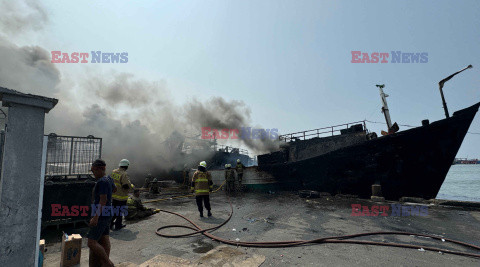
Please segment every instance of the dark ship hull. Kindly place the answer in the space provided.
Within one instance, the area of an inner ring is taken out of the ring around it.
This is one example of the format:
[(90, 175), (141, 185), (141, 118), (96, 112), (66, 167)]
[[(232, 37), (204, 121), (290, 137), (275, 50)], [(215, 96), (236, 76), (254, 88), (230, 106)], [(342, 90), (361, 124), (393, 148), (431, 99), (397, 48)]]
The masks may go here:
[[(365, 139), (352, 145), (348, 145), (341, 148), (308, 158), (296, 159), (291, 150), (276, 155), (277, 163), (271, 160), (271, 154), (262, 155), (258, 157), (259, 169), (271, 173), (282, 186), (291, 189), (306, 189), (333, 193), (352, 194), (361, 197), (370, 198), (372, 190), (372, 184), (380, 184), (383, 196), (387, 199), (396, 200), (403, 196), (416, 197), (427, 199), (435, 198), (440, 189), (460, 147), (480, 104), (455, 112), (453, 116), (430, 124), (369, 140)], [(300, 147), (308, 147), (309, 140), (292, 142), (298, 151)]]

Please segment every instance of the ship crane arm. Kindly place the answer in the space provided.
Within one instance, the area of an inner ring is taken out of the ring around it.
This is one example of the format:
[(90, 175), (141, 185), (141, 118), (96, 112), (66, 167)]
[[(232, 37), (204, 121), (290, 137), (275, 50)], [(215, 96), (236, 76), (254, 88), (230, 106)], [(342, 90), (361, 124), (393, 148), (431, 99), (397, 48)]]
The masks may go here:
[(473, 67), (472, 65), (468, 65), (468, 66), (459, 71), (458, 71), (451, 75), (445, 78), (439, 82), (439, 88), (441, 95), (443, 106), (446, 118), (450, 118), (446, 102), (444, 96), (443, 92), (443, 88), (444, 84), (456, 75), (468, 69)]

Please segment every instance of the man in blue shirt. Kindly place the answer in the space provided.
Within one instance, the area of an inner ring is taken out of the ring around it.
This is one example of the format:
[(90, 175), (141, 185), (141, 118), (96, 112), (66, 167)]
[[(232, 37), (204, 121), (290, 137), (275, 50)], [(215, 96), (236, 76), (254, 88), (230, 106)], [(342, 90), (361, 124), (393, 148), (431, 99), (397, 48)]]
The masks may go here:
[(92, 217), (89, 224), (90, 229), (87, 235), (88, 241), (88, 247), (90, 248), (89, 265), (92, 266), (114, 266), (112, 261), (109, 258), (110, 251), (109, 230), (110, 223), (112, 216), (111, 210), (112, 196), (112, 191), (114, 190), (114, 186), (112, 179), (107, 176), (105, 171), (106, 165), (105, 161), (98, 159), (92, 163), (91, 170), (96, 180), (96, 183), (93, 192), (94, 203), (92, 206)]

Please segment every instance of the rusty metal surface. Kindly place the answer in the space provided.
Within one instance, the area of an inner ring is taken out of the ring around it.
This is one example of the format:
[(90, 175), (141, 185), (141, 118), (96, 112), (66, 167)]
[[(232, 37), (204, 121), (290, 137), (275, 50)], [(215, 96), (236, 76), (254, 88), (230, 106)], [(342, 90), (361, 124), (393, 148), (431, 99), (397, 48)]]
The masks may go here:
[[(73, 206), (90, 206), (92, 203), (92, 192), (95, 182), (90, 180), (67, 180), (69, 181), (54, 182), (50, 181), (45, 183), (44, 192), (42, 214), (42, 223), (58, 220), (60, 225), (63, 222), (70, 222), (87, 220), (89, 217), (69, 216), (68, 215), (62, 216), (52, 216), (52, 204), (60, 204), (69, 208)], [(60, 209), (61, 213), (64, 210)]]
[(310, 158), (296, 161), (292, 161), (286, 154), (288, 150), (279, 151), (274, 154), (258, 156), (259, 162), (259, 169), (270, 173), (288, 189), (308, 189), (334, 193), (354, 194), (363, 197), (371, 197), (371, 184), (380, 183), (385, 198), (394, 200), (404, 196), (419, 197), (428, 199), (435, 198), (461, 145), (480, 104), (479, 103), (468, 108), (455, 112), (453, 116), (430, 124), (389, 135), (342, 148)]
[(359, 121), (326, 127), (310, 130), (303, 131), (281, 135), (280, 135), (278, 140), (288, 142), (299, 140), (305, 140), (313, 138), (318, 138), (322, 137), (333, 136), (336, 134), (344, 134), (353, 132), (357, 132), (366, 130), (366, 122), (365, 120)]

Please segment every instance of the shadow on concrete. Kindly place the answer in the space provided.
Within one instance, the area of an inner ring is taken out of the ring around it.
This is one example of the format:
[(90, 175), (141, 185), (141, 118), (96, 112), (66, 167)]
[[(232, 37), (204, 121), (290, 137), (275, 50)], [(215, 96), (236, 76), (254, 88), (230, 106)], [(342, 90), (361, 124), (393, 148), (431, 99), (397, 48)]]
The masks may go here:
[(213, 214), (211, 217), (200, 217), (199, 220), (204, 223), (217, 225), (222, 223), (226, 220), (221, 218), (216, 218)]
[(127, 241), (131, 241), (136, 239), (139, 232), (139, 231), (132, 232), (131, 230), (124, 228), (123, 229), (116, 231), (111, 231), (110, 233), (110, 237), (113, 239)]

